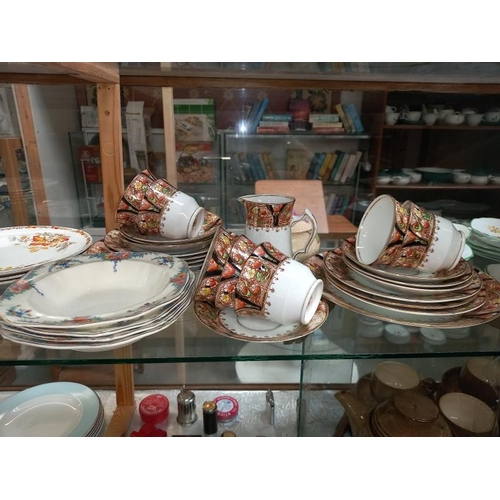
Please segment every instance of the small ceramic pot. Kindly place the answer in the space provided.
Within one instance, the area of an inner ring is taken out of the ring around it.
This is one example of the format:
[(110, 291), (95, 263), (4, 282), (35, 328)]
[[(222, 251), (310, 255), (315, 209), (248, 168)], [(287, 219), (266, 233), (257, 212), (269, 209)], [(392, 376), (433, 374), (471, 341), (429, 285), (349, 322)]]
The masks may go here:
[(494, 110), (488, 110), (484, 115), (484, 121), (487, 123), (499, 123), (500, 121), (500, 111)]
[(489, 175), (488, 178), (492, 183), (497, 185), (500, 184), (500, 175)]
[(453, 171), (453, 179), (454, 183), (460, 184), (464, 184), (468, 183), (471, 179), (471, 174), (466, 172), (457, 171)]
[(436, 122), (438, 118), (438, 113), (430, 112), (432, 113), (424, 113), (422, 116), (423, 120), (426, 125), (434, 125)]
[(403, 173), (404, 174), (399, 174), (392, 176), (391, 181), (392, 184), (397, 185), (406, 185), (410, 184), (411, 180), (411, 176)]
[(446, 115), (444, 118), (444, 123), (448, 125), (460, 125), (464, 123), (465, 117), (459, 112), (454, 112), (454, 113)]
[(386, 112), (385, 117), (385, 123), (390, 126), (391, 126), (396, 124), (400, 117), (400, 113), (395, 111), (389, 111), (391, 112)]
[(471, 184), (478, 185), (485, 185), (489, 183), (489, 176), (485, 174), (472, 174), (470, 180)]
[(401, 119), (409, 122), (413, 122), (414, 123), (419, 121), (421, 117), (422, 113), (421, 111), (406, 111), (401, 114)]
[(483, 120), (484, 122), (484, 114), (478, 113), (474, 113), (472, 114), (466, 114), (465, 117), (465, 121), (467, 125), (472, 126), (478, 126)]
[(416, 171), (417, 170), (409, 169), (403, 169), (403, 172), (408, 175), (410, 175), (410, 183), (413, 184), (418, 183), (420, 182), (422, 178), (422, 174), (421, 173)]

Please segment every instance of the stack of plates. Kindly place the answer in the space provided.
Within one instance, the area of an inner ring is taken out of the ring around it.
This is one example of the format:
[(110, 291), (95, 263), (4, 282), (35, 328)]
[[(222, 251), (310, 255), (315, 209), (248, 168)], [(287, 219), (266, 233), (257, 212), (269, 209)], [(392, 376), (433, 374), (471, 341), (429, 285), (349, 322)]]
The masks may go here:
[(100, 399), (94, 391), (83, 385), (70, 382), (57, 382), (40, 385), (30, 388), (13, 395), (0, 402), (0, 436), (5, 437), (95, 437), (100, 436), (104, 422), (104, 410)]
[(500, 315), (500, 283), (484, 273), (474, 270), (468, 261), (462, 260), (454, 269), (435, 273), (423, 272), (416, 269), (400, 268), (374, 264), (366, 265), (359, 262), (356, 257), (353, 241), (344, 241), (341, 247), (326, 253), (324, 259), (325, 298), (348, 309), (383, 321), (396, 322), (413, 326), (432, 326), (437, 324), (442, 328), (456, 328), (476, 325), (490, 321)]
[(471, 221), (471, 232), (467, 240), (467, 244), (471, 247), (475, 255), (494, 261), (500, 262), (500, 219), (494, 218), (476, 218)]
[(113, 251), (159, 252), (175, 256), (187, 262), (192, 271), (200, 271), (217, 228), (221, 226), (222, 220), (216, 215), (205, 210), (205, 218), (202, 229), (197, 237), (190, 239), (170, 240), (158, 235), (146, 235), (140, 234), (134, 227), (123, 226), (118, 230), (110, 231), (105, 237), (104, 244)]
[(14, 226), (12, 227), (0, 228), (0, 290), (6, 288), (12, 284), (28, 272), (40, 265), (73, 256), (81, 253), (91, 246), (93, 237), (81, 230), (56, 226)]
[(124, 346), (164, 329), (177, 320), (189, 306), (195, 286), (195, 275), (189, 268), (186, 262), (176, 257), (157, 253), (126, 252), (84, 255), (43, 265), (32, 271), (9, 287), (0, 298), (0, 334), (11, 341), (36, 347), (85, 351), (104, 351)]

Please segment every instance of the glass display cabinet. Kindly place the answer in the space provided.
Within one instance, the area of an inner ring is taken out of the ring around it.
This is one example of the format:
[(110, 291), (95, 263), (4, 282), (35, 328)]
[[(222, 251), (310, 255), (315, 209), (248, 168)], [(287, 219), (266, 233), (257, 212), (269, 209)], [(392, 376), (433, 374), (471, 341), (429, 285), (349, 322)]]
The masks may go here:
[[(35, 201), (35, 224), (61, 224), (79, 228), (93, 227), (95, 240), (116, 227), (114, 212), (128, 179), (133, 177), (130, 138), (123, 110), (131, 103), (143, 102), (149, 113), (154, 146), (146, 164), (222, 218), (226, 226), (241, 233), (243, 218), (235, 198), (252, 192), (256, 178), (297, 178), (305, 183), (312, 178), (323, 180), (326, 207), (357, 223), (371, 200), (380, 193), (389, 192), (399, 199), (416, 199), (463, 223), (478, 215), (498, 216), (495, 182), (483, 185), (442, 183), (424, 177), (416, 184), (378, 184), (382, 170), (393, 176), (401, 169), (464, 169), (472, 173), (485, 166), (490, 177), (498, 173), (498, 146), (496, 124), (465, 125), (385, 123), (387, 107), (404, 108), (406, 113), (424, 105), (450, 106), (456, 111), (472, 108), (483, 114), (500, 105), (500, 71), (497, 64), (369, 63), (187, 63), (159, 64), (47, 63), (34, 67), (26, 63), (0, 64), (0, 80), (13, 88), (19, 109), (32, 111), (31, 125), (20, 119), (25, 156)], [(174, 399), (182, 384), (195, 392), (198, 401), (224, 394), (232, 395), (240, 401), (240, 414), (233, 429), (239, 435), (347, 436), (355, 434), (336, 393), (352, 390), (385, 360), (409, 364), (424, 379), (432, 379), (437, 385), (473, 357), (496, 361), (500, 355), (500, 325), (494, 321), (436, 338), (417, 327), (407, 327), (403, 343), (387, 326), (398, 322), (381, 321), (375, 326), (365, 320), (369, 317), (327, 301), (329, 314), (323, 325), (300, 342), (288, 343), (245, 342), (221, 335), (201, 323), (190, 307), (173, 326), (114, 351), (90, 352), (39, 348), (0, 340), (0, 379), (5, 394), (48, 381), (70, 381), (88, 384), (108, 399), (105, 435), (128, 435), (139, 426), (138, 403), (147, 393), (164, 392)], [(336, 115), (336, 105), (353, 103), (363, 126), (363, 133), (334, 132), (315, 134), (312, 130), (265, 130), (252, 132), (240, 130), (254, 104), (268, 98), (268, 114), (287, 115), (291, 101), (304, 99), (309, 101), (309, 114)], [(350, 176), (332, 180), (313, 160), (320, 154), (338, 155), (338, 151), (358, 157)], [(50, 82), (56, 101), (68, 114), (61, 141), (53, 139), (56, 106), (45, 109), (48, 119), (41, 122), (35, 90), (41, 91)], [(175, 100), (214, 100), (215, 128), (209, 127), (204, 119), (187, 120), (185, 114), (209, 116), (210, 111), (177, 113)], [(79, 106), (96, 106), (98, 129), (83, 130)], [(46, 189), (45, 204), (37, 202), (39, 182), (56, 176), (64, 192)], [(474, 256), (473, 264), (482, 269), (497, 261), (495, 255)], [(207, 135), (190, 141), (185, 138), (201, 122)], [(269, 416), (267, 390), (273, 391), (275, 402), (274, 424)], [(321, 251), (337, 246), (339, 241), (322, 235)], [(36, 123), (44, 124), (39, 138), (29, 135)], [(95, 156), (81, 156), (90, 145), (99, 157)], [(47, 150), (63, 161), (51, 161)], [(431, 205), (446, 199), (453, 204)], [(176, 408), (171, 399), (172, 421)], [(265, 156), (271, 157), (270, 170)]]

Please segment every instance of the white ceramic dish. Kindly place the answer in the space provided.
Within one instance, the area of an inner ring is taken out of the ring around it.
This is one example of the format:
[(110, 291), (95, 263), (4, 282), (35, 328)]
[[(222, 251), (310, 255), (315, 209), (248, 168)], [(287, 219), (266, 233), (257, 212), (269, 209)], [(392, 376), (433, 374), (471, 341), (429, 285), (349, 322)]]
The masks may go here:
[(155, 253), (112, 253), (106, 254), (83, 255), (73, 259), (44, 265), (30, 273), (7, 289), (0, 299), (0, 316), (5, 322), (53, 325), (73, 325), (87, 322), (98, 323), (111, 318), (126, 318), (159, 305), (165, 305), (173, 301), (181, 294), (189, 279), (189, 267), (184, 261), (168, 255)]
[(476, 218), (471, 220), (471, 225), (472, 231), (481, 235), (491, 238), (496, 239), (500, 239), (500, 218), (482, 217), (480, 218)]
[(457, 266), (451, 270), (432, 273), (418, 269), (410, 268), (395, 267), (379, 264), (366, 265), (360, 262), (357, 258), (354, 250), (354, 246), (348, 241), (344, 240), (341, 247), (342, 253), (355, 264), (371, 274), (374, 274), (391, 281), (411, 283), (414, 285), (418, 283), (438, 284), (446, 286), (443, 282), (448, 281), (456, 280), (472, 273), (472, 266), (468, 263), (464, 261), (459, 262)]
[(81, 230), (57, 226), (15, 226), (11, 227), (0, 228), (0, 276), (6, 276), (14, 274), (24, 273), (42, 264), (68, 258), (83, 252), (92, 245), (92, 237), (87, 233)]
[(475, 231), (469, 235), (468, 240), (479, 246), (484, 247), (484, 249), (492, 251), (500, 251), (500, 238), (494, 238)]
[(40, 385), (24, 390), (0, 402), (0, 436), (23, 437), (83, 437), (94, 431), (100, 410), (100, 402), (96, 392), (83, 385), (70, 382), (56, 382)]
[(438, 313), (417, 311), (404, 311), (399, 308), (392, 308), (375, 304), (359, 298), (347, 291), (341, 288), (341, 284), (328, 283), (326, 286), (325, 298), (339, 305), (355, 312), (388, 322), (397, 322), (405, 325), (416, 326), (431, 326), (438, 325), (442, 328), (454, 328), (482, 324), (492, 320), (500, 315), (498, 312), (491, 314), (487, 314), (476, 317), (463, 317), (464, 312), (469, 308), (464, 308), (463, 312), (451, 312), (439, 311)]
[(446, 292), (455, 292), (468, 287), (472, 281), (472, 274), (456, 281), (446, 281), (443, 283), (426, 284), (417, 283), (415, 284), (398, 282), (386, 280), (376, 275), (371, 275), (361, 269), (354, 266), (349, 259), (345, 259), (344, 261), (352, 278), (362, 284), (375, 290), (383, 292), (390, 292), (401, 295), (417, 297)]
[(460, 303), (464, 303), (471, 300), (477, 296), (481, 289), (481, 280), (476, 274), (470, 285), (466, 288), (462, 290), (452, 291), (426, 291), (426, 293), (419, 296), (402, 293), (402, 291), (394, 292), (379, 289), (373, 287), (369, 284), (365, 285), (351, 276), (345, 262), (340, 258), (332, 258), (328, 255), (325, 259), (325, 273), (327, 281), (340, 281), (351, 289), (354, 294), (388, 305), (419, 308), (425, 308), (442, 309), (456, 307)]

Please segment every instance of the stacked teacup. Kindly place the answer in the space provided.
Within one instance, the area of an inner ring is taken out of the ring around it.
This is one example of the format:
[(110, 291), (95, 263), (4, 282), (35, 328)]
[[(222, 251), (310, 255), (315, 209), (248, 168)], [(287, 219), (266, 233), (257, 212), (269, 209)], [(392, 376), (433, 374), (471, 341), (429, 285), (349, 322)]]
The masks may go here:
[(210, 303), (216, 310), (232, 309), (236, 315), (238, 323), (245, 328), (262, 333), (274, 330), (277, 325), (308, 324), (315, 314), (322, 297), (323, 281), (316, 278), (306, 266), (282, 253), (268, 241), (258, 245), (244, 235), (237, 235), (221, 227), (215, 242), (210, 260), (201, 278), (193, 300)]
[(432, 273), (440, 271), (453, 269), (460, 261), (465, 243), (465, 234), (455, 227), (452, 222), (445, 218), (437, 216), (412, 202), (408, 200), (402, 204), (389, 195), (381, 195), (372, 202), (365, 212), (359, 225), (356, 237), (356, 257), (363, 264), (370, 265), (375, 263), (398, 267), (413, 268)]
[(200, 207), (194, 198), (178, 190), (164, 179), (157, 179), (149, 170), (145, 170), (136, 176), (125, 190), (116, 211), (116, 221), (121, 225), (134, 225), (140, 234), (157, 234), (173, 240), (195, 237), (201, 230), (204, 218), (204, 209)]
[(163, 179), (158, 179), (148, 170), (144, 170), (136, 176), (126, 188), (115, 212), (115, 219), (118, 224), (118, 230), (109, 231), (103, 242), (114, 251), (159, 252), (173, 255), (186, 261), (193, 271), (200, 271), (208, 252), (217, 228), (222, 223), (221, 218), (200, 206), (194, 198), (180, 191)]

